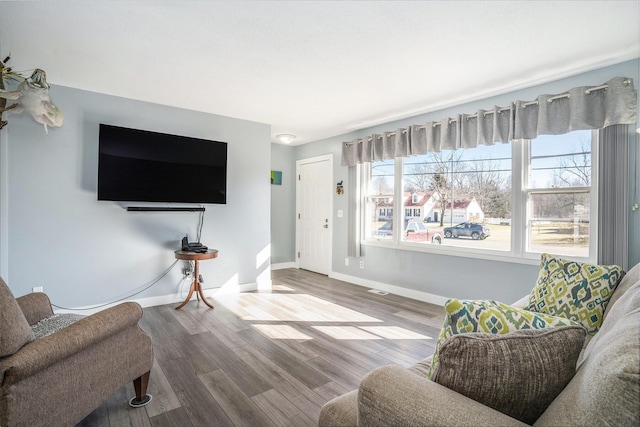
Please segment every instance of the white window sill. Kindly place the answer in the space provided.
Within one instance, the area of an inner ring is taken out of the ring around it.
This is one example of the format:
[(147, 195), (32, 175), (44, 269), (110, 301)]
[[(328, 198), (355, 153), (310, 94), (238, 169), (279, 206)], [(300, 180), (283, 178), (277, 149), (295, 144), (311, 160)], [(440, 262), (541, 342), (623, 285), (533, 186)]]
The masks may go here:
[[(399, 250), (436, 254), (440, 255), (470, 258), (530, 265), (539, 265), (540, 261), (540, 254), (536, 253), (529, 253), (524, 256), (517, 256), (508, 251), (484, 250), (476, 250), (472, 249), (433, 244), (424, 244), (408, 242), (397, 243), (392, 241), (379, 240), (379, 241), (370, 240), (361, 242), (362, 246), (367, 246)], [(581, 262), (591, 262), (587, 259), (581, 260), (571, 257)]]

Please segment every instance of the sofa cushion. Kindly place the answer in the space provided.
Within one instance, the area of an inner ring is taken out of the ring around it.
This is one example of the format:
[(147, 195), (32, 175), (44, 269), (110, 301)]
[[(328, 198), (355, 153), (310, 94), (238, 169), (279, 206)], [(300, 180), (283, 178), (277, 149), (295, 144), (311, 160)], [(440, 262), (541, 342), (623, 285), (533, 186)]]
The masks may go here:
[(623, 426), (640, 425), (640, 286), (636, 286), (634, 292), (631, 288), (624, 299), (618, 301), (615, 308), (620, 310), (621, 317), (608, 316), (601, 329), (594, 337), (586, 348), (583, 361), (579, 364), (575, 377), (552, 403), (534, 425), (547, 426), (610, 425)]
[(597, 332), (602, 322), (605, 309), (615, 289), (624, 273), (621, 267), (616, 265), (608, 266), (600, 266), (567, 260), (548, 254), (542, 254), (539, 273), (536, 285), (530, 293), (529, 304), (524, 309), (552, 315), (564, 317), (579, 322), (592, 334)]
[(488, 300), (465, 300), (449, 299), (445, 305), (445, 320), (436, 344), (432, 362), (428, 377), (431, 377), (438, 362), (439, 352), (439, 347), (445, 339), (457, 334), (475, 332), (483, 332), (493, 334), (504, 334), (524, 329), (541, 329), (559, 326), (579, 326), (579, 324), (568, 319), (529, 311), (512, 307), (502, 303)]
[(428, 377), (430, 370), (433, 358), (433, 354), (417, 362), (413, 365), (407, 368), (411, 372), (422, 377)]
[(4, 357), (13, 354), (26, 344), (30, 342), (34, 339), (34, 335), (24, 315), (12, 293), (4, 281), (0, 277), (0, 357)]
[(439, 361), (432, 375), (432, 380), (472, 399), (528, 424), (534, 423), (547, 407), (564, 388), (575, 374), (577, 358), (581, 351), (586, 333), (583, 327), (578, 326), (544, 329), (528, 329), (501, 335), (482, 333), (470, 333), (452, 336), (443, 342), (439, 350)]

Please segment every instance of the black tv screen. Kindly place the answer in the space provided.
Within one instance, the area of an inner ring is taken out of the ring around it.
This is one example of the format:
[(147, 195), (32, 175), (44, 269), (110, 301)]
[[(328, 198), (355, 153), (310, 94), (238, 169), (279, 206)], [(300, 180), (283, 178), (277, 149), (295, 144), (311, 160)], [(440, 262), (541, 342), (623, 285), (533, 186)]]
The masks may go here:
[(131, 129), (104, 124), (100, 124), (99, 141), (98, 187), (97, 194), (98, 200), (143, 202), (172, 202), (226, 204), (227, 143), (223, 142)]

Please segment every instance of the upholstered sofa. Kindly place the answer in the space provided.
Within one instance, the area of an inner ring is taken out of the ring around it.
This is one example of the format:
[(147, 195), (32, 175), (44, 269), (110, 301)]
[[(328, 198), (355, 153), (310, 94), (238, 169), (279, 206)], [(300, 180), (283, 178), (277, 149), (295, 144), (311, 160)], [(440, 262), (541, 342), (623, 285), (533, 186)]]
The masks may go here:
[(54, 315), (48, 296), (42, 293), (32, 293), (16, 299), (4, 282), (0, 278), (0, 426), (73, 426), (98, 407), (125, 384), (133, 381), (136, 395), (129, 404), (140, 406), (148, 402), (150, 398), (146, 393), (153, 357), (151, 338), (139, 328), (138, 323), (142, 315), (142, 308), (134, 302), (126, 302), (91, 315), (73, 317)]
[[(358, 389), (331, 400), (323, 406), (319, 419), (319, 426), (496, 426), (519, 425), (556, 426), (585, 426), (606, 425), (625, 426), (640, 425), (640, 265), (636, 265), (619, 281), (604, 310), (601, 325), (595, 334), (587, 334), (577, 353), (560, 357), (570, 359), (571, 371), (565, 386), (551, 394), (550, 403), (539, 409), (541, 415), (526, 423), (427, 378), (432, 362), (431, 356), (409, 368), (386, 366), (376, 369), (362, 379)], [(513, 387), (523, 386), (531, 388), (538, 378), (521, 377)], [(511, 403), (518, 402), (521, 394), (507, 390)], [(539, 378), (556, 374), (542, 370), (536, 374)], [(561, 339), (555, 349), (564, 351), (567, 346)], [(483, 338), (469, 333), (465, 341)], [(483, 384), (474, 384), (476, 388), (483, 389)], [(571, 327), (563, 327), (566, 331), (571, 332)], [(545, 394), (546, 389), (535, 392)], [(464, 363), (473, 364), (468, 358)], [(536, 332), (539, 336), (547, 332)]]

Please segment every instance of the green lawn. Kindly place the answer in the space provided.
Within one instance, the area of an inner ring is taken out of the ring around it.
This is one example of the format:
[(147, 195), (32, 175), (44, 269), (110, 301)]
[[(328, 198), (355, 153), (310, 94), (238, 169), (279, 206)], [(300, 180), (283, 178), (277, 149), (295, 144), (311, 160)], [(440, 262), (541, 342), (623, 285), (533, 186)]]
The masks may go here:
[[(566, 247), (587, 248), (589, 244), (589, 223), (580, 223), (574, 228), (574, 222), (546, 222), (533, 225), (531, 233), (531, 245), (538, 247)], [(508, 247), (511, 237), (511, 225), (498, 225), (490, 224), (489, 227), (491, 234), (485, 241), (474, 241), (473, 247), (483, 247), (488, 246), (495, 247), (495, 245)], [(426, 227), (433, 230), (440, 230), (451, 225), (446, 224), (442, 227), (437, 223), (425, 223)], [(374, 229), (383, 225), (385, 221), (373, 222)], [(459, 239), (446, 239), (446, 241), (452, 243)], [(461, 242), (469, 239), (462, 238)]]

